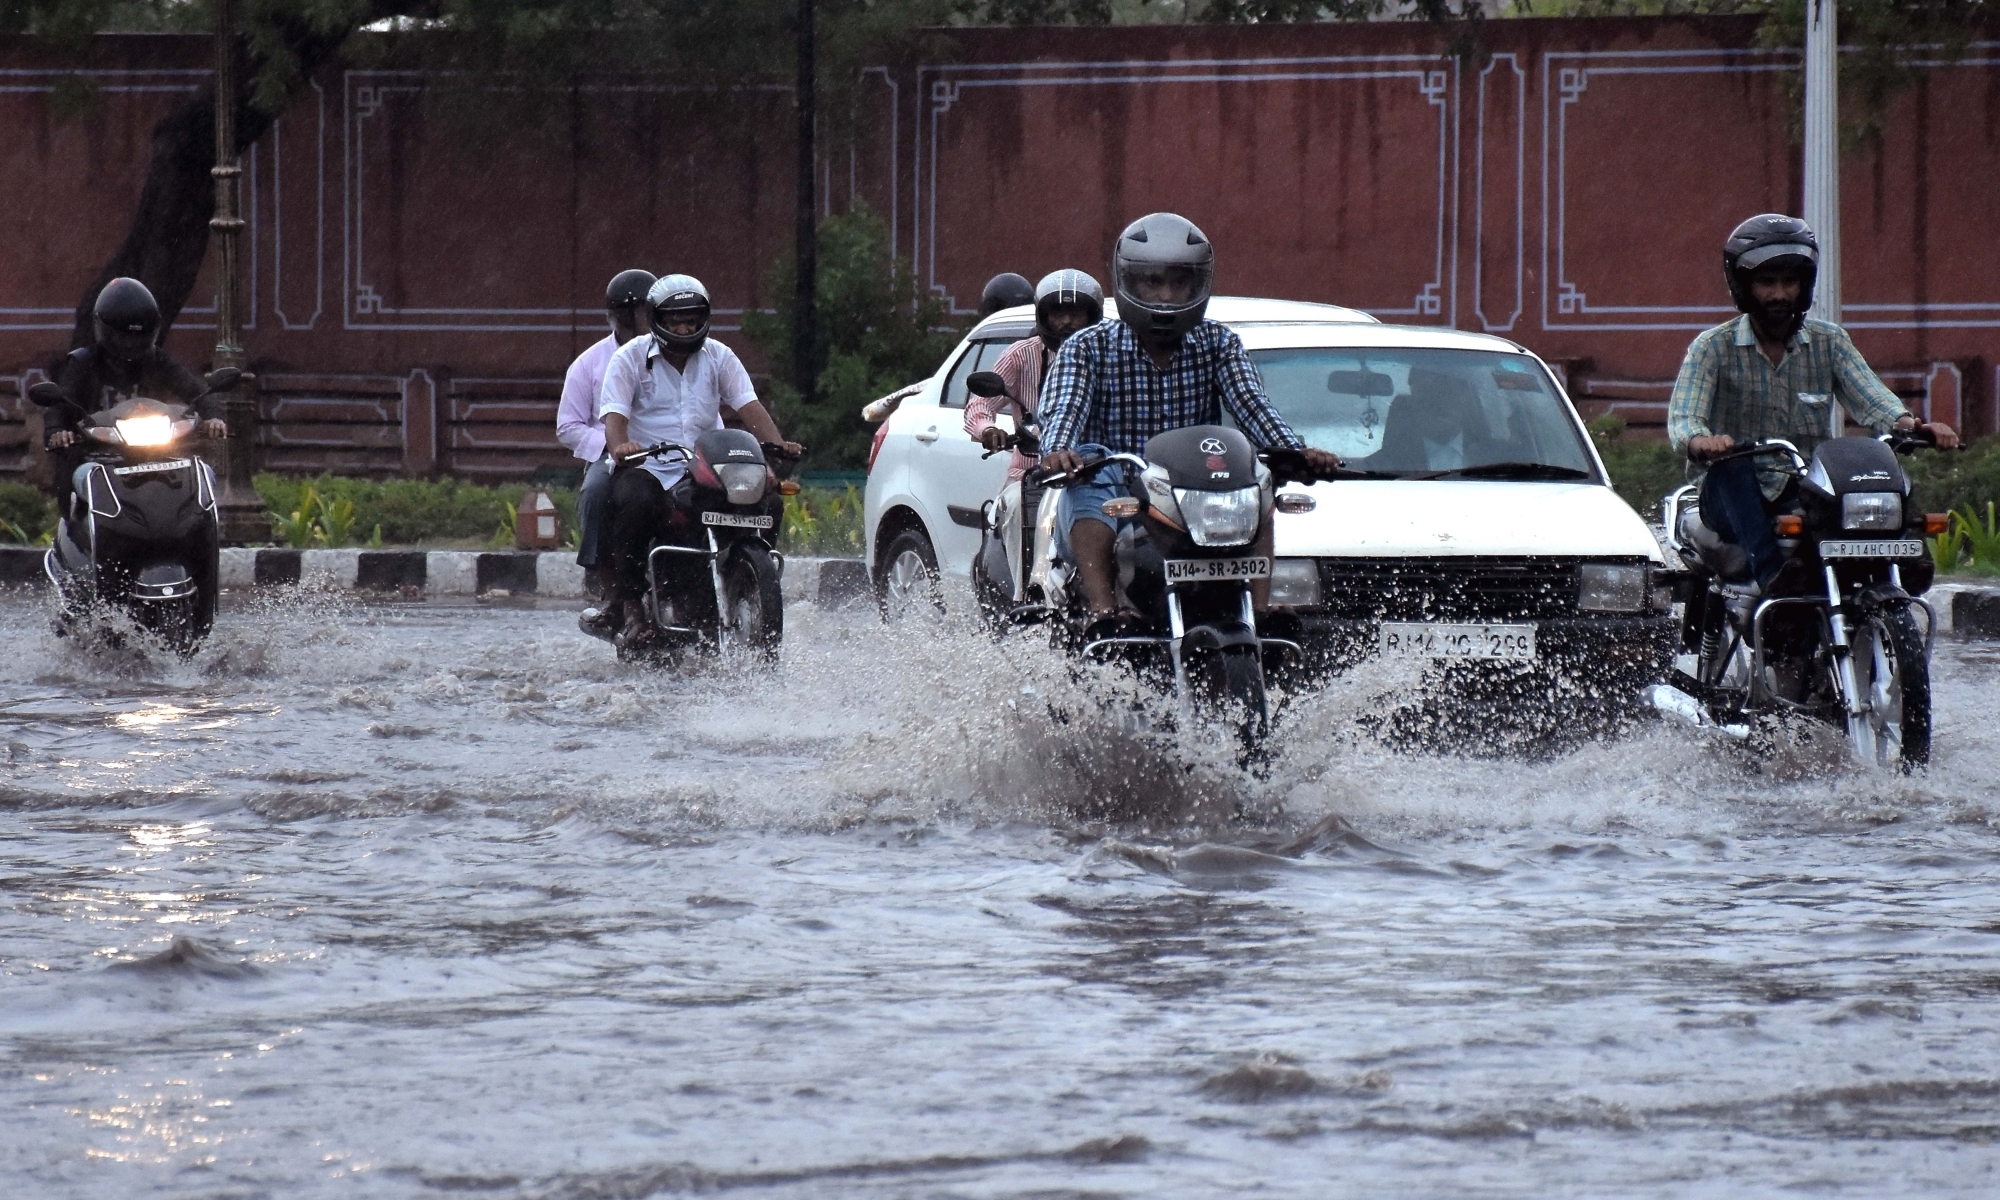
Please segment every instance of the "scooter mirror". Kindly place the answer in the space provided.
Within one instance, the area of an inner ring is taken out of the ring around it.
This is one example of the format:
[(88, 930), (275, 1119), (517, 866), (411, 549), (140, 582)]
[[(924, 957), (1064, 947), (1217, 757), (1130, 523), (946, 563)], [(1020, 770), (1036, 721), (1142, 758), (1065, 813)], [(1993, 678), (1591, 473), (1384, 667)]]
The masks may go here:
[(1006, 386), (1002, 377), (995, 371), (976, 371), (966, 378), (966, 386), (971, 393), (986, 398), (1002, 397), (1006, 395)]
[(54, 382), (42, 381), (31, 386), (27, 394), (29, 400), (41, 407), (51, 407), (64, 401), (64, 394)]
[(243, 373), (239, 368), (226, 367), (210, 372), (204, 379), (210, 391), (222, 392), (233, 389), (241, 379)]

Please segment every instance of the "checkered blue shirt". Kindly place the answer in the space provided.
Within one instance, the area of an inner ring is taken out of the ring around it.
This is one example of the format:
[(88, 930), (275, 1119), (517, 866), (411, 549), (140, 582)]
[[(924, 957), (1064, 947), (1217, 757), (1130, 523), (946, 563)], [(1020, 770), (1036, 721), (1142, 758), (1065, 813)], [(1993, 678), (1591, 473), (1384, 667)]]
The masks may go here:
[(1155, 434), (1186, 426), (1219, 423), (1225, 407), (1246, 436), (1259, 447), (1303, 448), (1304, 444), (1273, 407), (1239, 336), (1217, 321), (1205, 320), (1187, 334), (1165, 370), (1158, 369), (1128, 323), (1109, 319), (1067, 338), (1041, 390), (1042, 452), (1073, 450), (1078, 444), (1099, 444), (1114, 452), (1143, 453), (1147, 440)]

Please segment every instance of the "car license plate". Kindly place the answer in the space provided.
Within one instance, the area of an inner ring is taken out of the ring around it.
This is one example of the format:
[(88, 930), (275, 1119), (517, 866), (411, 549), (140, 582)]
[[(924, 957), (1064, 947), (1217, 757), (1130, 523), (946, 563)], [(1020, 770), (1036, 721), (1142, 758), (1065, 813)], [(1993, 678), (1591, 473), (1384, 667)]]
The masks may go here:
[(1927, 553), (1921, 540), (1841, 540), (1819, 542), (1819, 551), (1822, 559), (1851, 558), (1920, 558)]
[(1224, 581), (1269, 578), (1271, 571), (1271, 560), (1265, 556), (1221, 559), (1166, 560), (1166, 577), (1169, 583), (1206, 581)]
[(183, 469), (192, 465), (192, 459), (175, 459), (113, 468), (113, 473), (120, 476), (162, 472)]
[(702, 520), (703, 525), (761, 529), (770, 529), (775, 525), (775, 519), (767, 515), (750, 515), (707, 511), (703, 511)]
[(1385, 623), (1379, 626), (1378, 647), (1382, 654), (1410, 658), (1533, 660), (1537, 657), (1535, 626), (1431, 623)]

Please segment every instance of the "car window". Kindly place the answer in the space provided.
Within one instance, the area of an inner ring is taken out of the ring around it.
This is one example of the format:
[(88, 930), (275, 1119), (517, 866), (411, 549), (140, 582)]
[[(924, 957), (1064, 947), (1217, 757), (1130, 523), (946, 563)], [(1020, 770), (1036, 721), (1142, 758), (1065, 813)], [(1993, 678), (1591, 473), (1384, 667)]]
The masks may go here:
[(966, 387), (966, 380), (973, 372), (991, 369), (1003, 351), (1019, 339), (1008, 338), (975, 341), (954, 367), (940, 396), (940, 407), (962, 409), (968, 404), (969, 394)]
[(1308, 444), (1333, 451), (1358, 469), (1406, 474), (1498, 463), (1536, 463), (1596, 474), (1566, 404), (1535, 360), (1525, 355), (1484, 351), (1427, 349), (1300, 348), (1253, 351), (1251, 356), (1279, 413)]

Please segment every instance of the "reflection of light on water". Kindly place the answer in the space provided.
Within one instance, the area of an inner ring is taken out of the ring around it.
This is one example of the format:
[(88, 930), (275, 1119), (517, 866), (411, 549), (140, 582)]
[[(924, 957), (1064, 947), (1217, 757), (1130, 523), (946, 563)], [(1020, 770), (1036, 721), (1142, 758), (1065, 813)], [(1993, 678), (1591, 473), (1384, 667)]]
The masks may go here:
[(208, 821), (195, 821), (183, 825), (145, 824), (134, 826), (129, 833), (131, 840), (144, 850), (156, 852), (187, 846), (211, 846), (212, 827)]
[(139, 710), (115, 714), (110, 721), (114, 726), (125, 729), (148, 730), (175, 723), (191, 714), (191, 710), (172, 704), (158, 703)]

